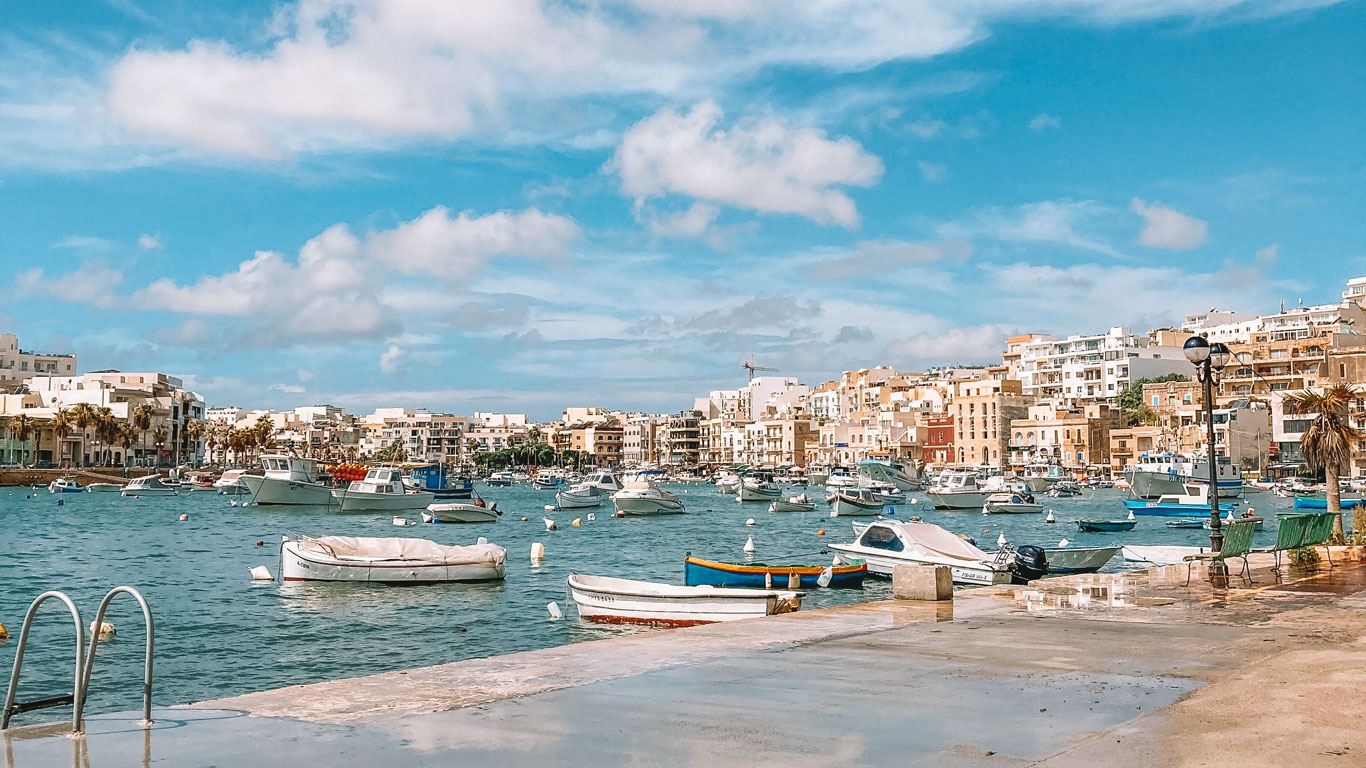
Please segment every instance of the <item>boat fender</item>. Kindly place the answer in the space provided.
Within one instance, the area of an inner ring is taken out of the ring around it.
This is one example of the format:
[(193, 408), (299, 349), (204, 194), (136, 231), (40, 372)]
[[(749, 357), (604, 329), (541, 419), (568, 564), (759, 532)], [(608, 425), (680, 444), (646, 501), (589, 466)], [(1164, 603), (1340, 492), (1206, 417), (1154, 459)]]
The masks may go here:
[(749, 536), (742, 550), (747, 553), (753, 553), (756, 549), (752, 536)]
[(582, 518), (575, 518), (571, 523), (571, 527), (581, 527), (582, 523)]
[(555, 521), (551, 519), (547, 518), (543, 518), (544, 523), (547, 531), (553, 531), (557, 530), (557, 525)]
[(89, 627), (90, 634), (97, 634), (100, 640), (106, 640), (115, 636), (116, 632), (114, 624), (108, 621), (102, 621), (99, 626), (97, 632), (95, 623), (92, 621)]
[(591, 522), (595, 520), (595, 514), (590, 512), (586, 516), (586, 520)]
[(755, 526), (757, 521), (753, 518), (750, 518), (745, 521), (745, 526)]
[(618, 518), (624, 518), (626, 515), (624, 511), (617, 511), (615, 515), (614, 516)]
[(559, 620), (563, 618), (563, 612), (556, 602), (553, 601), (548, 603), (547, 607), (549, 614), (551, 620)]
[(1000, 548), (1006, 546), (1008, 542), (1005, 536), (1003, 531), (998, 534), (997, 544)]
[(253, 581), (273, 581), (273, 578), (266, 566), (256, 566), (249, 569)]
[(264, 544), (263, 540), (259, 540), (255, 543), (257, 547), (261, 547), (265, 545)]
[(534, 542), (531, 546), (531, 562), (534, 564), (538, 564), (544, 558), (545, 548), (542, 542)]
[(1047, 523), (1055, 523), (1056, 521), (1053, 510), (1050, 509), (1047, 514), (1045, 521)]
[(476, 543), (479, 545), (484, 545), (488, 543), (488, 539), (482, 536), (478, 538)]
[(58, 499), (57, 501), (57, 505), (60, 506), (64, 506), (66, 500), (62, 499)]
[(530, 519), (528, 517), (524, 516), (521, 519), (522, 522), (526, 522)]
[(773, 589), (772, 573), (767, 571), (765, 573), (765, 578), (764, 589)]
[(182, 522), (188, 521), (189, 517), (187, 513), (183, 513), (179, 516), (178, 520)]
[(553, 505), (544, 505), (543, 510), (547, 512), (554, 512), (557, 508)]
[(1128, 513), (1127, 519), (1130, 520), (1134, 520), (1135, 518), (1134, 512), (1131, 509)]
[(1058, 546), (1060, 548), (1065, 548), (1070, 546), (1070, 539), (1064, 538), (1059, 541)]
[(919, 500), (917, 498), (913, 498), (909, 500), (911, 504), (918, 504)]
[(0, 622), (0, 640), (7, 640), (10, 636), (8, 631), (4, 624)]

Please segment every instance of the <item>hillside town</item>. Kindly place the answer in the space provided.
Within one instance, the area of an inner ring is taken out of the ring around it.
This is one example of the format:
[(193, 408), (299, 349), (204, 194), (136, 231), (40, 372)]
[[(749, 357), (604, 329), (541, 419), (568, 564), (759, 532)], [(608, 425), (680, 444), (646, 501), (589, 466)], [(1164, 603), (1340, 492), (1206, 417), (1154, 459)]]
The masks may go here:
[[(1081, 475), (1112, 477), (1144, 452), (1205, 453), (1202, 390), (1181, 350), (1191, 334), (1227, 344), (1235, 357), (1218, 382), (1214, 415), (1217, 451), (1258, 476), (1290, 476), (1302, 469), (1297, 442), (1309, 418), (1284, 412), (1282, 393), (1366, 380), (1366, 281), (1365, 277), (1349, 280), (1338, 303), (1285, 307), (1265, 316), (1218, 309), (1188, 315), (1179, 326), (1141, 331), (1117, 327), (1060, 337), (1033, 333), (1006, 338), (1000, 364), (938, 367), (917, 373), (883, 366), (844, 371), (837, 378), (811, 385), (782, 375), (757, 375), (751, 360), (748, 381), (737, 388), (712, 390), (673, 414), (618, 411), (600, 404), (568, 406), (555, 421), (535, 423), (526, 413), (477, 412), (464, 416), (414, 407), (382, 407), (361, 416), (327, 404), (272, 411), (234, 405), (208, 405), (178, 377), (161, 372), (79, 371), (75, 354), (24, 351), (13, 334), (0, 334), (0, 461), (10, 466), (115, 466), (237, 465), (267, 448), (330, 461), (402, 460), (484, 468), (519, 448), (548, 446), (556, 461), (604, 467), (714, 468), (735, 465), (775, 468), (852, 465), (875, 456), (935, 467), (1021, 468), (1033, 464), (1054, 464)], [(1366, 446), (1353, 447), (1351, 477), (1366, 475)], [(1358, 403), (1352, 418), (1366, 425), (1366, 410)]]

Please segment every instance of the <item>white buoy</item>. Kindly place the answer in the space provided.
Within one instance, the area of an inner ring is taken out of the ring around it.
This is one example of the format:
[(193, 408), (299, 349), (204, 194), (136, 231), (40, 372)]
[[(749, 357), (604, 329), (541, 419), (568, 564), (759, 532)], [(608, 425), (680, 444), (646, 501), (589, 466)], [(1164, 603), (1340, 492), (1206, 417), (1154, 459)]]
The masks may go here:
[(404, 526), (408, 523), (405, 518), (396, 516), (392, 518), (392, 524), (396, 526)]
[(1135, 515), (1134, 513), (1131, 509), (1128, 513), (1127, 519), (1130, 520), (1135, 520)]
[(1053, 510), (1049, 509), (1047, 513), (1045, 520), (1046, 523), (1055, 523), (1056, 521)]
[(531, 562), (534, 564), (538, 564), (543, 559), (545, 552), (545, 548), (542, 542), (535, 542), (531, 545), (530, 556)]
[(552, 512), (556, 510), (555, 505), (544, 505), (543, 509), (547, 512)]
[(1070, 539), (1064, 538), (1059, 541), (1058, 546), (1060, 548), (1065, 548), (1070, 546)]
[(178, 520), (183, 522), (189, 520), (189, 518), (188, 514), (183, 513), (179, 516)]
[(756, 549), (752, 536), (749, 536), (742, 550), (747, 553), (753, 553)]
[(1003, 532), (998, 534), (997, 543), (998, 547), (1002, 547), (1006, 546), (1008, 542)]
[(435, 517), (430, 513), (425, 511), (421, 513), (422, 522), (430, 524), (435, 521)]
[[(102, 621), (99, 626), (98, 631), (98, 636), (100, 640), (105, 640), (115, 636), (116, 632), (114, 624), (108, 621)], [(89, 631), (93, 634), (97, 634), (96, 626), (93, 621), (89, 626)]]
[(745, 525), (748, 526), (754, 526), (756, 525), (756, 521), (754, 518), (750, 518), (746, 520)]
[(237, 507), (238, 505), (237, 501), (235, 500), (231, 500), (230, 503), (230, 507)]
[(587, 513), (586, 518), (587, 521), (591, 522), (595, 520), (595, 513), (589, 512), (591, 513)]
[(557, 530), (557, 525), (555, 521), (549, 518), (543, 518), (544, 523), (547, 531), (553, 531)]
[(918, 504), (919, 500), (918, 499), (914, 497), (910, 499), (910, 503), (913, 504)]
[(548, 603), (547, 607), (549, 614), (551, 620), (559, 620), (563, 618), (563, 612), (556, 602), (553, 601)]
[(273, 578), (266, 566), (256, 566), (249, 569), (253, 581), (273, 581)]
[(478, 538), (476, 543), (479, 545), (484, 545), (488, 543), (488, 539), (482, 536)]

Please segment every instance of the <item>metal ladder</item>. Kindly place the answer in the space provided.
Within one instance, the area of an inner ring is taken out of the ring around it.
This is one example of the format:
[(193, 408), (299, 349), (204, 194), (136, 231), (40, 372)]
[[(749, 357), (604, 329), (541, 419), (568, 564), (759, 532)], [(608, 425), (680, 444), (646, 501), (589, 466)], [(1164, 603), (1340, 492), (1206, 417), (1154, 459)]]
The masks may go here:
[[(62, 591), (48, 591), (38, 596), (30, 606), (23, 621), (10, 680), (3, 709), (0, 713), (0, 730), (7, 730), (13, 715), (35, 710), (68, 705), (72, 706), (72, 735), (84, 734), (83, 712), (99, 641), (100, 629), (108, 606), (114, 597), (121, 593), (127, 593), (134, 597), (140, 605), (145, 620), (146, 640), (143, 693), (143, 719), (140, 726), (146, 730), (152, 726), (151, 712), (154, 636), (154, 624), (149, 606), (141, 593), (131, 586), (119, 586), (109, 591), (99, 604), (90, 639), (88, 652), (85, 647), (85, 628), (74, 602)], [(31, 625), (37, 610), (45, 600), (56, 598), (65, 604), (74, 622), (76, 634), (75, 669), (72, 692), (16, 702), (17, 688)]]

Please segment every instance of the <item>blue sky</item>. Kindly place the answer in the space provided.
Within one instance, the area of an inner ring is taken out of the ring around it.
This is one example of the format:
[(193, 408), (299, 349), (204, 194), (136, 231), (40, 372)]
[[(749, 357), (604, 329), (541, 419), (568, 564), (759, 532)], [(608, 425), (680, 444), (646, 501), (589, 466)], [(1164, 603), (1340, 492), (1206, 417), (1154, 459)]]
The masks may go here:
[(744, 356), (814, 383), (847, 368), (882, 363), (908, 368), (996, 360), (1006, 334), (1164, 325), (1214, 305), (1250, 312), (1334, 299), (1346, 278), (1366, 273), (1366, 228), (1362, 228), (1366, 84), (1363, 4), (1283, 0), (1057, 0), (742, 2), (679, 0), (238, 3), (228, 6), (142, 0), (6, 4), (0, 29), (0, 327), (18, 332), (24, 346), (80, 353), (82, 368), (156, 369), (185, 376), (213, 404), (281, 407), (327, 401), (361, 411), (381, 404), (556, 414), (566, 404), (676, 411), (705, 390), (739, 384)]

